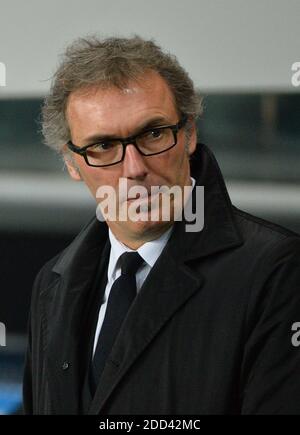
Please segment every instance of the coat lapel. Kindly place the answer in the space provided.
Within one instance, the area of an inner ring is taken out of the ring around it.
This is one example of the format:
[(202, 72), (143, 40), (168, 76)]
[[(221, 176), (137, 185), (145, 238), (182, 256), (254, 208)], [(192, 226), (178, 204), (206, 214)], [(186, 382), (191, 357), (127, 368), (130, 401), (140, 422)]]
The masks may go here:
[(104, 260), (109, 253), (109, 243), (105, 243), (108, 237), (104, 237), (102, 224), (93, 220), (93, 224), (88, 227), (86, 231), (76, 239), (56, 264), (52, 271), (56, 274), (55, 284), (42, 294), (42, 300), (44, 328), (46, 332), (46, 375), (49, 380), (48, 385), (51, 401), (51, 413), (74, 414), (78, 412), (82, 378), (85, 374), (81, 372), (80, 339), (82, 332), (84, 311), (89, 297), (89, 292), (92, 291), (94, 278), (97, 271), (100, 258), (104, 267)]

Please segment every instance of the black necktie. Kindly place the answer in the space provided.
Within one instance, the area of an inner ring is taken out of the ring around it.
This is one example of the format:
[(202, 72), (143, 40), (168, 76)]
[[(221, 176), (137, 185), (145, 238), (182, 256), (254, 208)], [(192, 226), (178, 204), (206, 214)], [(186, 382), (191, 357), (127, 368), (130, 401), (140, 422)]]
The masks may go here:
[(104, 319), (100, 332), (92, 364), (92, 379), (93, 387), (95, 390), (109, 354), (128, 310), (136, 295), (136, 279), (135, 275), (137, 270), (144, 261), (142, 257), (136, 252), (125, 252), (120, 256), (121, 274), (119, 278), (113, 284), (110, 292)]

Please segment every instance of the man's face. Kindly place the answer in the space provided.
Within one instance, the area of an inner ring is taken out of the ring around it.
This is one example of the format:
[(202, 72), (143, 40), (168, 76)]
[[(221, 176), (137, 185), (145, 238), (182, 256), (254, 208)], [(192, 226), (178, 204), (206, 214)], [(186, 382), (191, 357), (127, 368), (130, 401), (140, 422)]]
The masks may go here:
[[(113, 87), (108, 89), (94, 88), (75, 91), (69, 97), (66, 114), (70, 129), (72, 142), (81, 147), (95, 142), (96, 137), (110, 136), (120, 138), (134, 135), (142, 131), (145, 126), (150, 127), (177, 124), (179, 118), (170, 89), (160, 75), (154, 72), (149, 72), (143, 76), (141, 81), (129, 83), (126, 89), (122, 90)], [(149, 192), (152, 186), (160, 186), (164, 185), (171, 187), (176, 185), (181, 187), (191, 185), (190, 177), (189, 156), (195, 149), (196, 143), (195, 125), (193, 125), (188, 145), (189, 153), (185, 150), (186, 138), (184, 127), (177, 134), (177, 144), (169, 150), (163, 153), (151, 156), (144, 156), (140, 154), (133, 144), (128, 144), (123, 162), (107, 167), (90, 167), (80, 155), (73, 153), (74, 162), (78, 170), (67, 160), (67, 166), (71, 177), (75, 180), (83, 180), (86, 184), (95, 198), (98, 188), (105, 185), (113, 187), (118, 195), (118, 186), (120, 177), (125, 178), (129, 189), (133, 186), (144, 186)], [(117, 238), (134, 249), (146, 241), (156, 238), (173, 223), (161, 220), (151, 221), (149, 212), (149, 219), (137, 221), (125, 220), (113, 221), (107, 220), (107, 223)]]

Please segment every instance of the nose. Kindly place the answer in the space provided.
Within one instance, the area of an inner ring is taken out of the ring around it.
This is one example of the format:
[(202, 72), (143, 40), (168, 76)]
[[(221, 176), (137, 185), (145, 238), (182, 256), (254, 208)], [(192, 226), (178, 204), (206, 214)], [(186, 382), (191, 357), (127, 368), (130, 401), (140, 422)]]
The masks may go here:
[(126, 149), (125, 156), (123, 162), (123, 177), (131, 179), (139, 179), (141, 180), (145, 178), (148, 172), (144, 159), (147, 158), (140, 154), (139, 152), (133, 144), (127, 144)]

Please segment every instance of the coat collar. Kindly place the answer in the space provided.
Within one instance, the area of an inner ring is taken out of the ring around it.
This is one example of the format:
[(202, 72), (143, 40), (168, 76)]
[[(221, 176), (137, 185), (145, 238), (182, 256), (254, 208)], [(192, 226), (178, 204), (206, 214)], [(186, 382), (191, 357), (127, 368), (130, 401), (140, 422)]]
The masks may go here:
[[(196, 185), (204, 185), (205, 197), (205, 217), (203, 230), (199, 232), (185, 232), (185, 220), (175, 222), (172, 234), (162, 253), (153, 267), (136, 298), (122, 326), (102, 374), (101, 380), (89, 410), (89, 414), (96, 414), (103, 411), (104, 407), (115, 388), (138, 357), (147, 347), (168, 321), (197, 291), (201, 291), (205, 279), (193, 266), (190, 260), (211, 255), (221, 251), (239, 246), (242, 240), (234, 220), (231, 203), (221, 173), (213, 155), (206, 146), (199, 144), (191, 160), (191, 172), (196, 181)], [(48, 323), (53, 330), (48, 348), (48, 362), (49, 378), (53, 381), (49, 387), (54, 413), (77, 413), (80, 387), (76, 373), (78, 354), (77, 332), (81, 329), (80, 313), (97, 267), (97, 261), (91, 260), (100, 258), (107, 247), (108, 233), (106, 224), (94, 218), (83, 230), (63, 253), (53, 268), (53, 272), (61, 276), (52, 292), (43, 292), (54, 309), (45, 308), (45, 316), (49, 318)], [(60, 369), (64, 361), (70, 361), (71, 370), (66, 374)]]
[[(198, 144), (196, 150), (191, 157), (190, 164), (191, 170), (191, 174), (196, 180), (196, 186), (204, 186), (204, 226), (201, 232), (189, 232), (185, 230), (186, 223), (185, 219), (175, 223), (174, 234), (170, 242), (170, 250), (175, 240), (181, 246), (180, 257), (183, 262), (208, 256), (215, 253), (241, 245), (243, 241), (235, 220), (233, 213), (233, 207), (222, 175), (218, 164), (213, 154), (208, 147), (203, 144)], [(192, 203), (196, 204), (196, 189), (193, 189), (192, 196)]]

